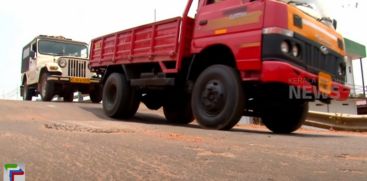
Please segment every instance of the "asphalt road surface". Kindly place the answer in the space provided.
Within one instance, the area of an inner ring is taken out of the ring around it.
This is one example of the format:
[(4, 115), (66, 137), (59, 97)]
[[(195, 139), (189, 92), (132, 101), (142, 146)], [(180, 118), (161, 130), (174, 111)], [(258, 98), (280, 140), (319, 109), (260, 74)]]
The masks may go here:
[(127, 121), (110, 119), (104, 115), (100, 104), (78, 103), (0, 101), (0, 164), (11, 163), (24, 163), (26, 171), (26, 180), (128, 180), (283, 180), (367, 180), (367, 135), (363, 133), (353, 133), (303, 128), (294, 134), (288, 135), (274, 135), (262, 126), (241, 125), (230, 131), (217, 131), (201, 129), (194, 123), (186, 126), (172, 125), (166, 123), (161, 112), (152, 112), (141, 106), (136, 116), (132, 119)]

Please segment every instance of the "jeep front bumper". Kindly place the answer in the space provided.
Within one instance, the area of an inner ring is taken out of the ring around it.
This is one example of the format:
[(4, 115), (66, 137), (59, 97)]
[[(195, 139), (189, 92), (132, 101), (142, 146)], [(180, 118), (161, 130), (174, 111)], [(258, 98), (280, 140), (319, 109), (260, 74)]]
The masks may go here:
[(52, 81), (57, 82), (71, 84), (99, 84), (100, 82), (100, 78), (94, 78), (76, 77), (65, 77), (54, 75), (52, 75), (47, 78), (48, 81)]

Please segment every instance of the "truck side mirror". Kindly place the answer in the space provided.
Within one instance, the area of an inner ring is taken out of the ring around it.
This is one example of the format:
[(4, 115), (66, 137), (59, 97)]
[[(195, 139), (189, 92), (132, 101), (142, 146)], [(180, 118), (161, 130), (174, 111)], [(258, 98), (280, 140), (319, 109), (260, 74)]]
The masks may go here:
[(336, 31), (337, 28), (337, 20), (334, 19), (333, 22), (333, 26)]
[(34, 51), (30, 51), (29, 56), (33, 59), (37, 58), (36, 57), (36, 53)]

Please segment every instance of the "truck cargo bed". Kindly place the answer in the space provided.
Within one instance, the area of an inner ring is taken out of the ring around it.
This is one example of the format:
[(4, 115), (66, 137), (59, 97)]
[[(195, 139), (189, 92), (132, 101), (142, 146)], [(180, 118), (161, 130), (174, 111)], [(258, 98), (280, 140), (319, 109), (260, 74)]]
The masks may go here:
[[(90, 63), (91, 67), (102, 67), (119, 64), (130, 64), (154, 62), (159, 63), (163, 73), (173, 73), (177, 71), (178, 60), (184, 55), (189, 54), (190, 46), (192, 35), (192, 31), (194, 23), (194, 19), (189, 19), (185, 30), (185, 39), (183, 43), (179, 43), (180, 32), (182, 33), (181, 27), (182, 17), (177, 17), (175, 18), (169, 19), (162, 21), (110, 34), (92, 40), (91, 44)], [(181, 47), (183, 51), (179, 52)]]

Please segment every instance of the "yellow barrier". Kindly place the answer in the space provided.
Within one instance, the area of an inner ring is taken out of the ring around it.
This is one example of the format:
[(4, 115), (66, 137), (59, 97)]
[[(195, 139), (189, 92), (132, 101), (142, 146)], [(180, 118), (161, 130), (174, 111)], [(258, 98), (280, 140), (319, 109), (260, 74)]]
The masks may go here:
[(310, 111), (306, 120), (305, 125), (317, 127), (321, 128), (338, 130), (351, 131), (367, 131), (367, 116), (352, 115), (335, 113), (334, 114), (330, 113), (316, 112)]

